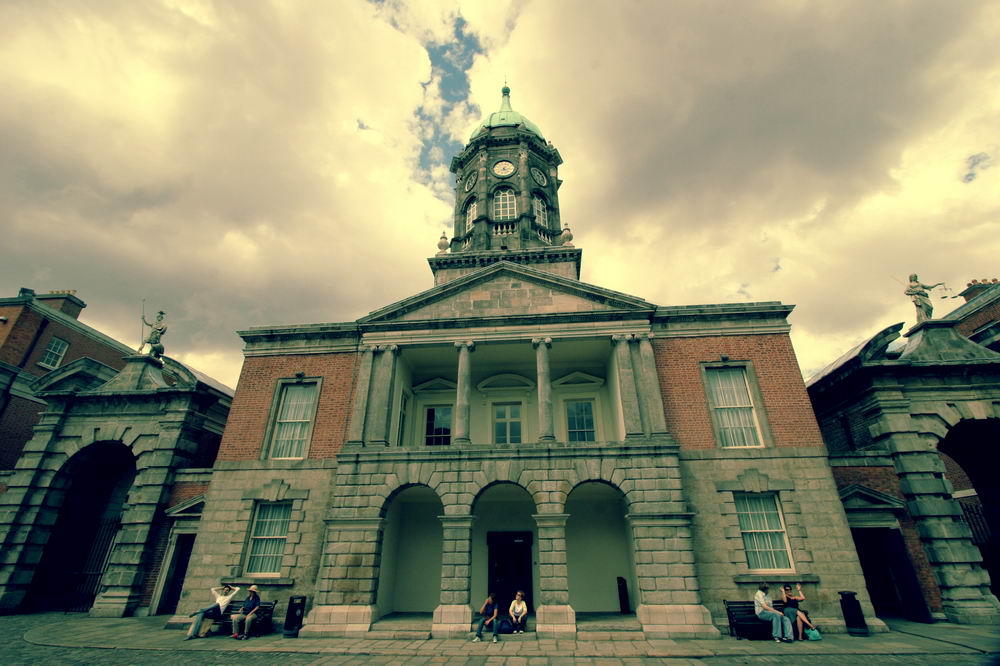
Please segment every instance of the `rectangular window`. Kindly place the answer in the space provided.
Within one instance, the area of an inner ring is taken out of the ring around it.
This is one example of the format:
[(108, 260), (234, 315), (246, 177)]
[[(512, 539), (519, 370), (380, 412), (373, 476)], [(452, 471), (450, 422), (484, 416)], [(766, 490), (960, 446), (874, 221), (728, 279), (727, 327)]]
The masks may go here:
[(409, 396), (404, 393), (401, 396), (401, 402), (399, 414), (397, 434), (397, 446), (403, 446), (405, 441), (405, 430), (407, 419), (407, 412), (409, 404)]
[(567, 400), (566, 405), (568, 442), (591, 442), (596, 440), (596, 436), (594, 420), (594, 405), (593, 400)]
[(38, 365), (52, 369), (59, 367), (69, 346), (68, 342), (59, 338), (53, 337), (44, 351), (41, 358), (38, 362)]
[(426, 410), (425, 444), (428, 446), (446, 446), (451, 444), (452, 412), (452, 407), (448, 405), (428, 406)]
[(494, 443), (501, 444), (521, 444), (521, 406), (519, 402), (509, 404), (494, 404), (493, 409), (494, 437)]
[(280, 575), (282, 558), (287, 540), (291, 510), (291, 504), (287, 502), (276, 503), (262, 502), (257, 504), (255, 517), (252, 525), (249, 549), (246, 565), (246, 574)]
[(288, 383), (281, 387), (270, 449), (270, 458), (302, 458), (310, 437), (318, 385), (314, 382), (306, 383)]
[(746, 376), (746, 369), (742, 367), (727, 367), (725, 368), (707, 368), (706, 373), (711, 403), (714, 412), (720, 447), (756, 447), (761, 445), (758, 429)]
[(790, 555), (783, 520), (776, 495), (768, 494), (734, 493), (737, 514), (748, 564), (751, 570), (791, 570)]

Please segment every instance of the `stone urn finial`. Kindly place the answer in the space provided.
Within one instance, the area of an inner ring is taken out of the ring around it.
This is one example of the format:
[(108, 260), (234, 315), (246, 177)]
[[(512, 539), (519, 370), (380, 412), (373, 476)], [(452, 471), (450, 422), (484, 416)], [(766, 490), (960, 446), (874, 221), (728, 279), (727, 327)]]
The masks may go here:
[(569, 247), (573, 247), (572, 242), (574, 237), (567, 223), (561, 232), (560, 237), (561, 245)]
[(443, 254), (447, 253), (450, 245), (445, 232), (443, 231), (441, 236), (438, 241), (437, 246), (439, 250), (437, 254)]

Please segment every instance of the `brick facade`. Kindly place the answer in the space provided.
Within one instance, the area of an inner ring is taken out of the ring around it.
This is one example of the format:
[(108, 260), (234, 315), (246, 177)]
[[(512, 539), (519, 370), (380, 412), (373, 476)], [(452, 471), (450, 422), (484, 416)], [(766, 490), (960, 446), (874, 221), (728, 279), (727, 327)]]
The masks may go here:
[(715, 449), (716, 443), (700, 364), (719, 360), (724, 354), (734, 361), (751, 361), (758, 382), (764, 409), (775, 445), (781, 447), (799, 447), (822, 446), (822, 439), (813, 414), (790, 339), (786, 334), (655, 338), (653, 344), (668, 426), (683, 449)]
[(317, 459), (333, 457), (345, 441), (356, 369), (356, 353), (335, 353), (329, 354), (271, 356), (247, 358), (243, 366), (232, 410), (220, 447), (218, 461), (246, 461), (259, 459), (279, 379), (294, 378), (299, 371), (307, 377), (322, 377), (322, 386), (318, 401), (311, 443), (307, 457)]

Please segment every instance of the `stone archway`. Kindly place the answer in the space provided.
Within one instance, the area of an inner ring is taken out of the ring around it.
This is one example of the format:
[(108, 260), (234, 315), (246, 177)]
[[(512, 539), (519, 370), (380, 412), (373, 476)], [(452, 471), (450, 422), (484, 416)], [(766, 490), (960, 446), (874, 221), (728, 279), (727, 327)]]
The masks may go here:
[(120, 442), (105, 441), (89, 445), (70, 458), (58, 473), (49, 488), (45, 506), (56, 515), (25, 602), (26, 607), (33, 610), (53, 610), (84, 611), (89, 610), (99, 592), (107, 561), (119, 529), (124, 505), (136, 474), (136, 463), (131, 451)]
[(473, 505), (472, 513), (475, 519), (472, 525), (470, 586), (473, 607), (478, 608), (488, 592), (495, 592), (501, 608), (506, 608), (511, 602), (516, 591), (524, 591), (529, 612), (533, 612), (538, 593), (538, 576), (537, 572), (538, 552), (537, 526), (533, 516), (536, 512), (535, 503), (530, 493), (520, 485), (508, 482), (499, 482), (488, 486), (478, 495)]

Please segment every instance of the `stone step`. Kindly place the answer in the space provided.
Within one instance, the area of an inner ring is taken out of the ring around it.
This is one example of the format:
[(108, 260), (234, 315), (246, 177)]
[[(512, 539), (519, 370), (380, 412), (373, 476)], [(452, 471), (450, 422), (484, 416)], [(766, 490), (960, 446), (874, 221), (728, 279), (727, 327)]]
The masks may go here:
[[(531, 642), (537, 640), (537, 635), (533, 632), (528, 631), (520, 634), (500, 634), (499, 638), (501, 642)], [(482, 642), (488, 642), (492, 641), (492, 633), (484, 631)], [(475, 636), (475, 631), (469, 633), (469, 641)]]
[(429, 630), (410, 630), (402, 629), (382, 630), (373, 628), (361, 636), (366, 639), (408, 640), (427, 640), (431, 638)]
[(639, 641), (646, 640), (642, 631), (623, 630), (613, 631), (606, 631), (582, 630), (578, 629), (576, 636), (576, 641)]

